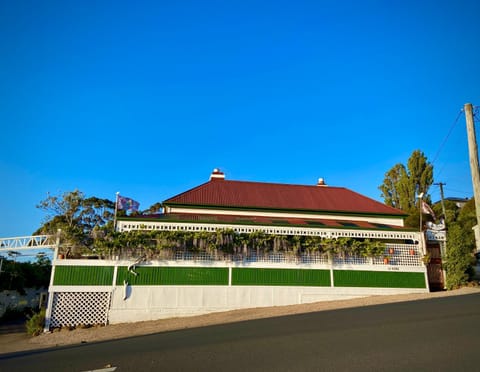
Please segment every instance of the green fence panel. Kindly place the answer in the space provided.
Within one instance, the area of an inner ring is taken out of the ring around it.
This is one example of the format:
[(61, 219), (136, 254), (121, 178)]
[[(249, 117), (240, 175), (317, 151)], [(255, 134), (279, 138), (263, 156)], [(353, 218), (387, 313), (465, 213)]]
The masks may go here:
[(55, 270), (53, 283), (54, 285), (91, 286), (106, 286), (104, 285), (112, 286), (113, 278), (114, 267), (110, 266), (55, 266)]
[(233, 268), (232, 275), (232, 285), (283, 286), (330, 286), (330, 270), (299, 269), (278, 269), (256, 268)]
[(116, 285), (123, 285), (124, 279), (131, 285), (228, 285), (228, 268), (183, 267), (136, 267), (134, 271), (137, 275), (129, 271), (127, 267), (118, 267)]
[(334, 287), (373, 287), (396, 288), (426, 288), (425, 277), (424, 273), (416, 272), (388, 272), (366, 271), (340, 270), (334, 270)]

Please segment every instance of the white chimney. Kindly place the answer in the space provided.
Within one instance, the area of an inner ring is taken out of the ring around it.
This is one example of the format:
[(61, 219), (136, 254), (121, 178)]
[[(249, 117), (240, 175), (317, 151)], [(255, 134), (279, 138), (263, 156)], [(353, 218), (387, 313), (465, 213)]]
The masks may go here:
[(224, 173), (219, 170), (221, 169), (215, 168), (211, 174), (210, 177), (210, 181), (213, 180), (223, 180), (225, 179), (225, 175)]
[(319, 178), (317, 184), (317, 186), (327, 186), (327, 185), (324, 180), (323, 178)]

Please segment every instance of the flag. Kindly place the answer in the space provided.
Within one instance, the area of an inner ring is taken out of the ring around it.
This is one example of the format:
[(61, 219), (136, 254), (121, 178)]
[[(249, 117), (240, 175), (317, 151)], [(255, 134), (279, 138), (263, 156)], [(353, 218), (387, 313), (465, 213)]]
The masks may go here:
[(435, 221), (435, 215), (432, 209), (431, 208), (426, 202), (422, 200), (422, 204), (421, 208), (423, 213), (426, 214), (430, 214), (433, 218)]
[(138, 211), (140, 203), (130, 198), (118, 195), (117, 201), (117, 205), (118, 209), (121, 209), (129, 211)]

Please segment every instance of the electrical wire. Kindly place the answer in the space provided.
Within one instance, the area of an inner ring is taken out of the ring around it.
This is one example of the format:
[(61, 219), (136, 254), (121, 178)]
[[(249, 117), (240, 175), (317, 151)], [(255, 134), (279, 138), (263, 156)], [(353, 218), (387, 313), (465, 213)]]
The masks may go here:
[(444, 188), (444, 190), (451, 192), (457, 193), (465, 195), (470, 193), (471, 192), (462, 191), (450, 188), (446, 188), (448, 187)]
[[(457, 115), (450, 128), (445, 138), (439, 147), (436, 154), (431, 163), (432, 165), (435, 163), (453, 131), (457, 124), (461, 115), (464, 111), (463, 107)], [(473, 106), (473, 118), (474, 122), (480, 122), (480, 106)], [(456, 190), (449, 188), (445, 188), (446, 191), (462, 194), (469, 194), (464, 191)], [(444, 164), (438, 173), (437, 171), (437, 178), (442, 172), (446, 164)]]
[(447, 135), (440, 146), (431, 163), (433, 165), (437, 159), (443, 149), (443, 148), (448, 140), (453, 130), (457, 124), (460, 117), (464, 110), (462, 108), (457, 115), (457, 116), (450, 128), (447, 134)]
[(480, 106), (473, 106), (473, 118), (474, 122), (480, 122)]

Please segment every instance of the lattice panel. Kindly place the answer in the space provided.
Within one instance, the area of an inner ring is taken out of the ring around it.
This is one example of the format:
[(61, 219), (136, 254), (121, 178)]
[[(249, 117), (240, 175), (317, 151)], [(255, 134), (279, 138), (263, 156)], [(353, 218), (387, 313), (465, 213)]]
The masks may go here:
[(352, 264), (356, 265), (365, 264), (369, 264), (371, 259), (367, 257), (356, 256), (350, 255), (352, 256), (345, 255), (347, 256), (335, 256), (334, 259), (334, 263), (337, 264)]
[[(364, 257), (349, 255), (340, 256), (342, 255), (334, 256), (334, 264), (354, 264), (359, 265), (363, 264), (386, 265), (384, 264), (402, 266), (421, 266), (422, 262), (421, 259), (423, 255), (419, 250), (418, 245), (406, 244), (392, 244), (388, 243), (386, 247), (384, 254), (378, 257)], [(388, 258), (388, 262), (383, 259)]]
[[(386, 244), (387, 247), (385, 251), (385, 256), (389, 257), (389, 265), (410, 266), (422, 266), (422, 258), (423, 254), (419, 251), (419, 247), (417, 245), (401, 244)], [(382, 264), (383, 259), (376, 259), (376, 264)]]
[(90, 325), (107, 324), (108, 316), (108, 311), (110, 303), (110, 292), (58, 292), (54, 294), (50, 324), (51, 328), (67, 326)]

